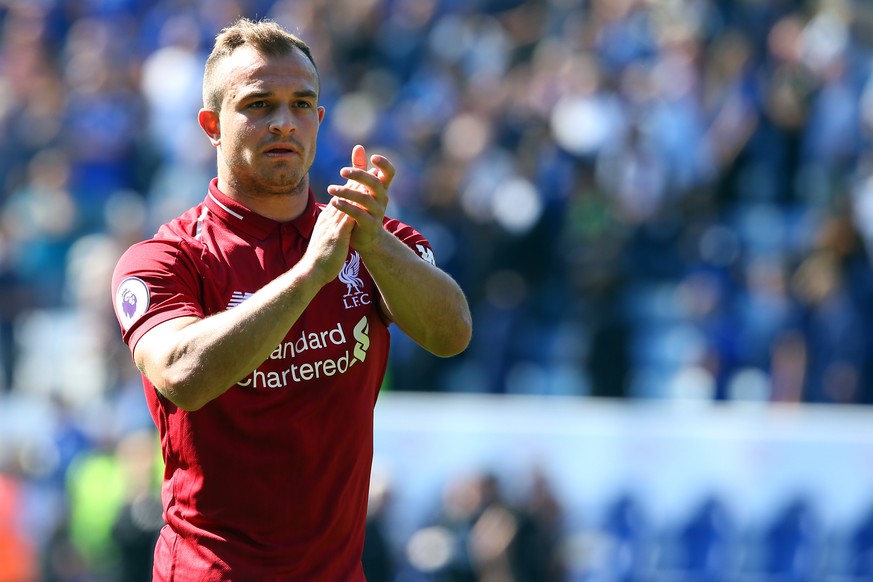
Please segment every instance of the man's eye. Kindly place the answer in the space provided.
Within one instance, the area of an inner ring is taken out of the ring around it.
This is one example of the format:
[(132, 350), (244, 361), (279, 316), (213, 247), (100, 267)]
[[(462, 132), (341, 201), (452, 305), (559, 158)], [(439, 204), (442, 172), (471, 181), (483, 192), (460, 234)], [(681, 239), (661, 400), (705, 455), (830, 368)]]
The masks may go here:
[(265, 101), (254, 101), (256, 102), (252, 102), (249, 106), (250, 109), (262, 109), (267, 107), (268, 103)]
[(307, 109), (312, 107), (311, 103), (307, 101), (298, 101), (295, 105), (299, 108), (307, 108)]

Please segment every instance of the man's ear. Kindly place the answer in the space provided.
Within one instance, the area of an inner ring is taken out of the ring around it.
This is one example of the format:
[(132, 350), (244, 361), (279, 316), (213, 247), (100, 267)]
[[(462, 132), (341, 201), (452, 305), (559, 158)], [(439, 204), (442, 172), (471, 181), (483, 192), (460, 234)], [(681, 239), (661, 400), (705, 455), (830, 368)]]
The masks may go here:
[(207, 135), (214, 146), (219, 146), (221, 142), (220, 126), (219, 121), (219, 116), (217, 112), (211, 109), (201, 108), (198, 114), (198, 121), (202, 129)]

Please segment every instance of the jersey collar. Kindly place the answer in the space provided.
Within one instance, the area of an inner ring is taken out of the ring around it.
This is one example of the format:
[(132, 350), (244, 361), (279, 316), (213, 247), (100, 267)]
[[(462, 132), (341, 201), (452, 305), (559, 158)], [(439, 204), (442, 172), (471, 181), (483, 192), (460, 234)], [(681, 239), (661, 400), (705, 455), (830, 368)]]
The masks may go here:
[(227, 196), (217, 188), (217, 178), (213, 178), (209, 183), (208, 192), (205, 201), (206, 206), (232, 228), (238, 229), (261, 240), (265, 239), (279, 228), (293, 227), (306, 239), (310, 238), (320, 209), (315, 200), (313, 192), (309, 189), (307, 206), (299, 217), (287, 223), (282, 223), (255, 213), (235, 200)]

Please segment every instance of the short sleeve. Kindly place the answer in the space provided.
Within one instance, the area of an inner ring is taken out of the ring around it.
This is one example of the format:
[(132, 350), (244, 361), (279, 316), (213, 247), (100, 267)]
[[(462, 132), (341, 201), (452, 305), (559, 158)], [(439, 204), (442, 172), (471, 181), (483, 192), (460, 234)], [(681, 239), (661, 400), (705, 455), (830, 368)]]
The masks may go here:
[(124, 253), (117, 263), (112, 279), (112, 293), (115, 313), (120, 326), (123, 338), (132, 353), (137, 341), (149, 330), (159, 324), (174, 318), (186, 316), (203, 317), (202, 296), (202, 278), (196, 262), (180, 241), (152, 239), (135, 244)]
[(383, 227), (409, 247), (424, 260), (436, 266), (435, 259), (432, 248), (428, 240), (419, 232), (412, 227), (395, 219), (386, 219), (383, 223)]

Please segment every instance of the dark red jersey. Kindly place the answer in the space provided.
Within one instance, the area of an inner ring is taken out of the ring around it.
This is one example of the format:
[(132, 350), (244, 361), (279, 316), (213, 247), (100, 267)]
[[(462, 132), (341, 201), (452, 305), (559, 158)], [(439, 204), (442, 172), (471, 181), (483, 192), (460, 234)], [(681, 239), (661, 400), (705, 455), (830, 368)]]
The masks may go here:
[[(387, 322), (379, 308), (378, 290), (357, 253), (352, 249), (338, 278), (322, 288), (282, 342), (260, 366), (220, 396), (195, 412), (182, 411), (158, 393), (146, 377), (143, 381), (149, 407), (159, 432), (166, 465), (162, 493), (166, 523), (155, 551), (155, 580), (364, 580), (361, 563), (372, 452), (372, 413), (386, 368), (389, 345)], [(132, 351), (143, 334), (158, 324), (181, 316), (205, 317), (234, 307), (301, 260), (321, 208), (311, 193), (307, 208), (297, 220), (282, 224), (255, 214), (219, 192), (214, 179), (203, 202), (160, 228), (152, 239), (133, 245), (118, 262), (111, 284), (123, 337)], [(427, 260), (433, 256), (428, 242), (414, 228), (387, 218), (383, 226)]]

